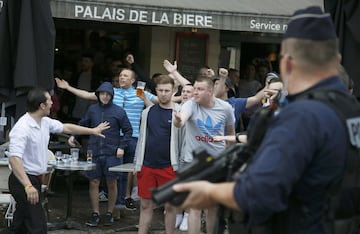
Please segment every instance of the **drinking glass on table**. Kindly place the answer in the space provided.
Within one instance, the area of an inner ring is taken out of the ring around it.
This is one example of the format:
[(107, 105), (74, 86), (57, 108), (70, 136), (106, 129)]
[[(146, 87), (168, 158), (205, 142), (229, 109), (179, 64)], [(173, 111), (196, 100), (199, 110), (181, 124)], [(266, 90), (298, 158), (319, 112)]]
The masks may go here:
[(87, 150), (87, 163), (92, 163), (92, 159), (93, 155), (92, 150)]
[(65, 164), (66, 163), (70, 162), (71, 158), (70, 156), (72, 156), (68, 154), (64, 154), (62, 160)]
[(56, 151), (55, 154), (56, 161), (59, 162), (63, 157), (62, 151)]
[(146, 83), (147, 82), (138, 81), (137, 84), (136, 92), (136, 96), (141, 97), (139, 98), (144, 98), (144, 91)]
[(79, 149), (77, 148), (71, 148), (70, 151), (72, 161), (77, 162), (79, 158)]

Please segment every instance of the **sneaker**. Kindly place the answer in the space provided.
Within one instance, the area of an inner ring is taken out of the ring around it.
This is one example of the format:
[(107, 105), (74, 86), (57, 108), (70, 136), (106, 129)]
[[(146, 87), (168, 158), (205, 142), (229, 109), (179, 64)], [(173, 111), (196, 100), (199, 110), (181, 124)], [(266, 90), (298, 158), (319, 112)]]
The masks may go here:
[(86, 223), (86, 225), (91, 227), (95, 227), (99, 224), (100, 220), (100, 217), (98, 213), (94, 212), (91, 214), (90, 221), (89, 219)]
[(108, 199), (106, 193), (103, 191), (102, 190), (99, 194), (99, 202), (104, 202), (108, 201)]
[(179, 227), (179, 230), (184, 231), (188, 231), (188, 213), (185, 212), (183, 216), (182, 221)]
[(175, 228), (179, 228), (179, 227), (181, 223), (183, 218), (183, 214), (176, 214), (176, 217)]
[(111, 226), (113, 224), (114, 220), (113, 216), (111, 212), (107, 212), (105, 215), (104, 225), (107, 226)]
[(125, 199), (126, 204), (125, 205), (127, 210), (136, 210), (136, 205), (135, 207), (134, 200), (130, 197)]

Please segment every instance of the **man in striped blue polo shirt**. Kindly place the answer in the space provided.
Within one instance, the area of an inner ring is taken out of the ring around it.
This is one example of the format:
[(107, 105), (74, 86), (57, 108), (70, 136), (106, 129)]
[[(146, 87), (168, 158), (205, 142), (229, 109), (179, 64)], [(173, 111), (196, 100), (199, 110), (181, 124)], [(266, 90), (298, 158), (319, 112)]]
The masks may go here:
[[(117, 105), (121, 106), (125, 110), (127, 114), (133, 129), (132, 141), (129, 143), (128, 147), (125, 151), (123, 163), (132, 163), (134, 157), (137, 141), (139, 134), (139, 130), (141, 114), (145, 106), (149, 106), (153, 102), (157, 102), (157, 97), (150, 93), (144, 90), (144, 100), (136, 95), (136, 89), (132, 86), (136, 79), (135, 74), (131, 69), (123, 69), (120, 74), (119, 79), (120, 88), (114, 88), (114, 97), (113, 102)], [(123, 208), (125, 204), (126, 209), (134, 210), (136, 208), (132, 199), (131, 195), (133, 180), (132, 173), (129, 173), (126, 177), (124, 172), (119, 181), (121, 183), (118, 185), (119, 189), (118, 198), (116, 204), (116, 208)]]

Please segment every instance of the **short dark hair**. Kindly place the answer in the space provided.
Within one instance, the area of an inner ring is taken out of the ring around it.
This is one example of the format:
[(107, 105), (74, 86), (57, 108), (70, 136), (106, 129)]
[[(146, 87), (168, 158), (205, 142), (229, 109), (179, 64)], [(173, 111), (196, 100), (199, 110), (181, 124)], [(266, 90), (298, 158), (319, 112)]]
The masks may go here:
[(338, 60), (338, 56), (339, 52), (338, 47), (338, 40), (336, 39), (325, 40), (321, 41), (317, 41), (305, 39), (290, 38), (283, 41), (286, 47), (284, 52), (289, 52), (291, 56), (292, 56), (296, 59), (300, 59), (304, 63), (307, 68), (312, 67), (318, 68), (319, 66), (323, 66)]
[(278, 82), (282, 82), (283, 81), (279, 78), (274, 77), (274, 78), (269, 79), (268, 85), (269, 84), (270, 84)]
[(228, 71), (229, 74), (234, 72), (238, 72), (240, 71), (234, 68), (229, 68)]
[(349, 90), (353, 89), (354, 83), (353, 81), (349, 76), (345, 68), (346, 67), (343, 67), (340, 63), (337, 68), (338, 70), (338, 75), (340, 79), (345, 85)]
[(158, 77), (162, 75), (162, 73), (154, 73), (151, 78), (152, 79), (156, 77)]
[(131, 72), (131, 76), (133, 77), (130, 77), (136, 80), (137, 78), (137, 76), (135, 72), (133, 72), (135, 71), (130, 68), (126, 68), (128, 67), (124, 68), (123, 68), (120, 73), (125, 70), (127, 70)]
[(156, 85), (163, 84), (170, 84), (174, 87), (175, 84), (173, 79), (167, 75), (161, 75), (159, 76), (158, 77), (158, 81), (157, 79)]
[(199, 77), (194, 81), (197, 82), (207, 82), (209, 88), (213, 88), (214, 86), (214, 80), (208, 77)]
[(46, 95), (45, 95), (47, 92), (48, 91), (43, 88), (39, 87), (34, 87), (36, 88), (31, 89), (28, 94), (27, 97), (27, 111), (31, 113), (36, 111), (38, 110), (41, 103), (45, 103), (47, 99)]

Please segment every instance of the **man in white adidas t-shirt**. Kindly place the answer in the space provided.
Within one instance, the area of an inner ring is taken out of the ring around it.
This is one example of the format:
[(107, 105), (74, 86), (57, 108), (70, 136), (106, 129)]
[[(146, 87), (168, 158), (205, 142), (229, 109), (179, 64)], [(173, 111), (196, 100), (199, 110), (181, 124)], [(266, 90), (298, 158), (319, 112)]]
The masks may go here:
[[(207, 150), (210, 155), (219, 155), (225, 148), (225, 142), (215, 142), (213, 138), (214, 136), (227, 134), (234, 134), (234, 117), (231, 105), (224, 101), (214, 97), (213, 93), (214, 87), (214, 83), (212, 79), (208, 78), (198, 78), (194, 84), (194, 89), (193, 98), (184, 103), (180, 111), (175, 111), (175, 118), (173, 118), (173, 124), (179, 128), (185, 125), (186, 131), (185, 138), (186, 144), (183, 150), (184, 162), (190, 162), (194, 159), (192, 153), (194, 149), (203, 148)], [(200, 210), (190, 209), (189, 216), (189, 225), (188, 229), (189, 233), (199, 233), (200, 229)], [(213, 233), (214, 226), (217, 208), (209, 209), (206, 217), (207, 231), (209, 233)]]

